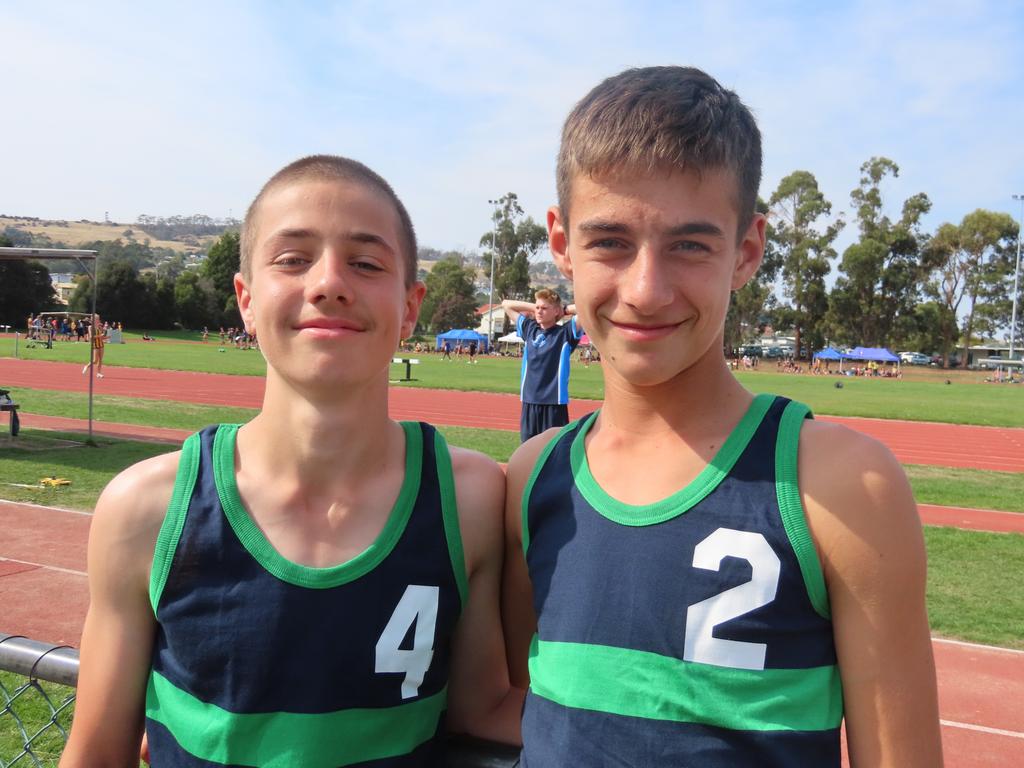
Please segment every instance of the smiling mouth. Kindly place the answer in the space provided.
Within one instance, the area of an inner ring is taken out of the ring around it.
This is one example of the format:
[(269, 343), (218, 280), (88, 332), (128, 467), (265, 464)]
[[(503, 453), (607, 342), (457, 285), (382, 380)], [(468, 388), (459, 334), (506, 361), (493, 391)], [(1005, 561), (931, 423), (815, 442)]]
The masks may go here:
[(309, 331), (313, 333), (332, 334), (355, 333), (361, 332), (366, 329), (362, 326), (354, 322), (341, 320), (327, 320), (326, 319), (300, 323), (296, 326), (296, 330), (301, 331)]
[(662, 338), (674, 332), (684, 322), (666, 324), (650, 325), (641, 325), (626, 323), (612, 322), (613, 327), (628, 338), (639, 341), (654, 340)]

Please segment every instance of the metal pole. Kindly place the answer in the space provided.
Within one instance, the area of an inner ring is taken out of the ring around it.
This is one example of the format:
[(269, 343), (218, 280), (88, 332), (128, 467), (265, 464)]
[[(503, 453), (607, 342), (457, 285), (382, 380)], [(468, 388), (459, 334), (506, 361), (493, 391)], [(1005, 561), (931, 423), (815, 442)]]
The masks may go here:
[(1014, 194), (1013, 198), (1021, 202), (1021, 213), (1019, 221), (1019, 226), (1016, 259), (1014, 277), (1014, 283), (1012, 305), (1012, 314), (1010, 334), (1010, 342), (1009, 359), (1013, 360), (1015, 355), (1015, 349), (1018, 303), (1019, 285), (1019, 277), (1021, 258), (1021, 242), (1024, 237), (1024, 194)]
[(88, 421), (88, 443), (93, 443), (93, 410), (94, 382), (93, 359), (94, 355), (93, 350), (93, 339), (96, 333), (96, 308), (98, 285), (98, 255), (93, 261), (93, 281), (92, 311), (90, 319), (90, 330), (92, 338), (89, 339), (89, 372), (88, 370), (89, 382)]
[(492, 249), (490, 270), (489, 312), (488, 352), (490, 343), (493, 343), (494, 336), (493, 331), (493, 323), (494, 313), (493, 309), (494, 287), (494, 277), (495, 261), (497, 257), (497, 240), (498, 200), (488, 200), (489, 203), (495, 206), (492, 218)]

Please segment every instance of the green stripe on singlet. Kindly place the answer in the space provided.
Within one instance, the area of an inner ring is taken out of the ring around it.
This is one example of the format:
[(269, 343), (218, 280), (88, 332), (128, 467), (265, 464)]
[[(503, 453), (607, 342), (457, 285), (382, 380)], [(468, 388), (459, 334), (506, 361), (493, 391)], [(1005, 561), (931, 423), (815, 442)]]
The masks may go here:
[(842, 717), (842, 700), (839, 673), (835, 665), (802, 669), (745, 670), (684, 661), (648, 652), (598, 645), (541, 641), (535, 636), (531, 646), (529, 666), (532, 693), (567, 707), (646, 719), (711, 725), (734, 730), (761, 731), (820, 731), (838, 728)]
[(348, 709), (322, 714), (275, 713), (239, 714), (200, 700), (181, 690), (156, 672), (152, 672), (148, 683), (146, 716), (168, 728), (180, 746), (195, 757), (217, 764), (262, 766), (266, 768), (330, 768), (407, 754), (434, 736), (446, 704), (446, 688), (430, 697), (392, 707)]

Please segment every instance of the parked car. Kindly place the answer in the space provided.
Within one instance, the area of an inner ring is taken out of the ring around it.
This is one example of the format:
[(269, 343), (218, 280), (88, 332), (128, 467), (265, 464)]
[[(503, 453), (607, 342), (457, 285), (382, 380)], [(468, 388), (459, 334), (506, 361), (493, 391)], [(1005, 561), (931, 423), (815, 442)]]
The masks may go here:
[[(940, 354), (931, 356), (931, 361), (930, 363), (932, 366), (943, 367), (943, 356)], [(959, 355), (950, 355), (948, 366), (950, 368), (954, 368), (960, 366), (960, 360)]]
[(920, 365), (925, 366), (931, 364), (932, 358), (920, 352), (903, 352), (899, 354), (901, 362), (908, 365)]
[(763, 348), (759, 345), (746, 345), (739, 348), (739, 356), (760, 357), (763, 355)]
[(775, 346), (764, 347), (763, 354), (766, 359), (776, 359), (786, 357), (786, 348)]

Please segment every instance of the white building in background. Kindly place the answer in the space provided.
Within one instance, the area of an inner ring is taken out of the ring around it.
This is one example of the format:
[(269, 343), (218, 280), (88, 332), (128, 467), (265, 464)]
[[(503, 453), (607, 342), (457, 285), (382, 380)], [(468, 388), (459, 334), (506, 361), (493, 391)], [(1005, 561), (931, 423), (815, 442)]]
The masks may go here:
[(494, 338), (504, 335), (509, 331), (514, 330), (511, 324), (507, 322), (507, 317), (500, 303), (495, 304), (486, 304), (478, 307), (475, 313), (480, 320), (479, 324), (474, 330), (479, 333), (486, 336), (490, 334), (492, 329), (491, 324), (493, 321), (493, 328)]
[(76, 286), (74, 281), (75, 275), (68, 273), (50, 273), (51, 283), (54, 289), (59, 303), (67, 306)]

